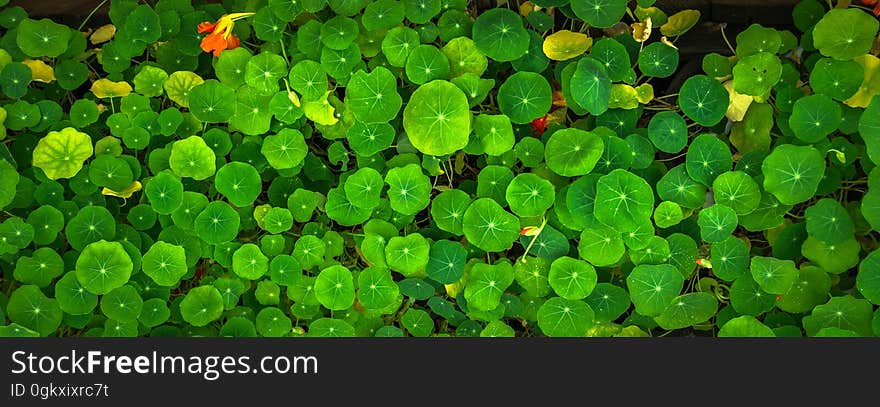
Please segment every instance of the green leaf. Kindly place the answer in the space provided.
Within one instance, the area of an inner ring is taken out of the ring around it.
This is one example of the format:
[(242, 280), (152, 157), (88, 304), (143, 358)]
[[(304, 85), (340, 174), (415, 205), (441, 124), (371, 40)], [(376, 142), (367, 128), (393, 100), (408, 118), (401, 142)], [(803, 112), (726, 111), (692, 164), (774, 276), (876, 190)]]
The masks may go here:
[(626, 279), (631, 298), (637, 312), (642, 315), (649, 316), (659, 316), (668, 307), (681, 291), (684, 281), (682, 274), (673, 266), (666, 264), (660, 265), (637, 265)]
[(365, 123), (385, 123), (396, 117), (403, 101), (397, 92), (397, 82), (392, 72), (383, 67), (378, 67), (368, 74), (364, 71), (359, 71), (353, 74), (346, 89), (345, 102), (354, 113), (359, 121)]
[(814, 195), (825, 173), (825, 162), (821, 154), (814, 148), (810, 146), (799, 146), (784, 144), (776, 147), (764, 160), (762, 164), (762, 172), (764, 176), (763, 187), (783, 204), (793, 205), (807, 200)]
[(352, 274), (346, 267), (340, 265), (336, 265), (324, 269), (319, 273), (315, 281), (315, 294), (319, 302), (325, 307), (331, 310), (343, 310), (352, 306), (355, 298), (355, 291)]
[(654, 204), (654, 194), (649, 184), (643, 178), (624, 170), (618, 169), (598, 179), (594, 213), (597, 220), (620, 231), (637, 228), (642, 223), (649, 220), (653, 212)]
[(556, 294), (563, 298), (571, 300), (580, 300), (588, 297), (595, 287), (597, 282), (597, 275), (595, 269), (587, 262), (564, 256), (553, 261), (550, 268), (548, 279), (550, 285)]
[(570, 81), (570, 86), (572, 93), (573, 100), (576, 104), (585, 109), (592, 115), (601, 115), (607, 111), (610, 98), (611, 86), (611, 80), (604, 66), (599, 62), (591, 58), (587, 57), (579, 60)]
[(722, 326), (718, 333), (718, 337), (774, 337), (776, 336), (772, 329), (762, 323), (752, 316), (746, 315), (742, 315), (731, 319)]
[(780, 59), (775, 55), (769, 52), (761, 52), (744, 57), (739, 60), (733, 68), (733, 88), (735, 92), (741, 94), (761, 97), (767, 94), (772, 87), (780, 80), (782, 72), (782, 65)]
[(56, 300), (45, 296), (36, 285), (24, 285), (19, 287), (10, 295), (6, 308), (6, 312), (10, 321), (23, 327), (37, 332), (41, 336), (48, 336), (57, 330), (62, 321), (63, 314)]
[(439, 80), (435, 80), (419, 87), (412, 95), (403, 113), (403, 126), (413, 146), (424, 154), (439, 156), (447, 155), (466, 147), (471, 129), (471, 114), (468, 108), (467, 99), (462, 91), (450, 82)]
[(695, 122), (705, 126), (713, 126), (719, 123), (724, 116), (730, 103), (728, 92), (721, 83), (713, 78), (703, 75), (695, 75), (687, 79), (682, 86), (678, 96), (678, 104), (686, 116)]
[(603, 140), (594, 133), (573, 128), (559, 130), (553, 133), (547, 141), (544, 153), (548, 168), (560, 175), (570, 177), (584, 175), (590, 173), (600, 159), (604, 146)]
[(587, 332), (593, 327), (595, 315), (591, 307), (582, 301), (571, 300), (558, 297), (554, 297), (544, 302), (540, 307), (538, 311), (538, 325), (544, 334), (551, 337), (581, 337), (586, 336)]
[(874, 37), (876, 37), (880, 23), (864, 11), (856, 9), (839, 9), (835, 8), (826, 13), (816, 24), (813, 30), (813, 42), (815, 46), (823, 55), (840, 60), (847, 60), (868, 53), (871, 48)]
[(31, 57), (40, 57), (44, 56), (53, 57), (58, 57), (66, 51), (73, 33), (68, 27), (54, 22), (48, 19), (34, 20), (29, 18), (22, 21), (17, 27), (15, 40), (17, 45), (21, 50), (25, 54)]
[(528, 123), (548, 113), (552, 105), (552, 90), (550, 85), (544, 77), (536, 73), (530, 72), (517, 72), (507, 78), (498, 91), (498, 107), (501, 112), (509, 117), (512, 123), (521, 124)]
[(471, 203), (464, 212), (463, 223), (464, 234), (467, 238), (469, 243), (484, 251), (491, 252), (506, 251), (519, 236), (520, 224), (519, 219), (506, 211), (494, 200), (490, 198), (479, 198)]
[(695, 292), (682, 295), (674, 298), (671, 302), (655, 320), (661, 328), (669, 330), (680, 329), (695, 325), (706, 321), (716, 314), (718, 307), (718, 302), (716, 298), (713, 294), (702, 292)]
[(181, 140), (176, 141), (172, 144), (171, 153), (169, 160), (169, 165), (172, 171), (180, 177), (190, 177), (196, 180), (202, 180), (211, 177), (215, 172), (216, 159), (214, 151), (209, 148), (202, 137), (198, 136), (191, 136)]
[(755, 282), (765, 291), (772, 294), (784, 294), (790, 290), (798, 276), (798, 272), (793, 261), (785, 260), (780, 260), (775, 258), (756, 256), (751, 259), (750, 268), (751, 275)]
[(820, 141), (833, 132), (839, 127), (841, 120), (842, 114), (840, 105), (825, 95), (812, 95), (798, 99), (794, 104), (791, 116), (789, 118), (789, 125), (797, 138), (808, 143), (815, 143)]
[(472, 37), (478, 49), (489, 58), (499, 62), (513, 61), (519, 58), (527, 51), (529, 44), (529, 35), (522, 23), (521, 17), (516, 13), (506, 8), (493, 8), (480, 14), (474, 22)]
[(183, 320), (196, 327), (204, 326), (218, 319), (222, 315), (223, 307), (223, 301), (220, 293), (214, 286), (202, 286), (191, 289), (180, 303), (180, 310)]
[(575, 1), (571, 3), (572, 10), (576, 16), (583, 20), (592, 26), (598, 28), (606, 28), (610, 27), (621, 20), (627, 9), (627, 2), (624, 0), (585, 0), (581, 1)]
[(808, 336), (815, 336), (821, 329), (830, 327), (851, 330), (862, 336), (872, 336), (871, 322), (873, 310), (871, 305), (866, 299), (857, 299), (850, 295), (832, 298), (825, 304), (816, 306), (809, 315), (804, 317), (802, 321), (805, 330)]
[(92, 156), (93, 150), (91, 139), (88, 134), (78, 131), (71, 127), (67, 127), (59, 131), (51, 131), (39, 141), (33, 151), (33, 165), (41, 169), (49, 179), (70, 178), (76, 175), (82, 167), (85, 160)]
[(76, 262), (76, 275), (79, 282), (89, 292), (100, 295), (105, 294), (125, 284), (129, 279), (133, 270), (133, 264), (131, 258), (119, 242), (109, 242), (103, 239), (86, 245)]

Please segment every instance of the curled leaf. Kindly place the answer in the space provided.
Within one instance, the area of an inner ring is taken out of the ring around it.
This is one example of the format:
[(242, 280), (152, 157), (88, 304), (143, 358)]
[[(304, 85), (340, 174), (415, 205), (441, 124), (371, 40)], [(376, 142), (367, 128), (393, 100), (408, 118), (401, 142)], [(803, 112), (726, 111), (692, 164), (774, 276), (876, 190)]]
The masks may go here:
[(643, 42), (647, 40), (650, 36), (652, 31), (652, 21), (650, 16), (645, 19), (645, 22), (637, 22), (632, 24), (633, 36), (634, 40), (638, 42)]
[(742, 120), (754, 99), (752, 96), (737, 93), (733, 88), (732, 80), (724, 83), (725, 90), (726, 88), (730, 96), (730, 103), (726, 113), (726, 117), (731, 120), (737, 122)]
[(661, 33), (666, 36), (678, 36), (683, 34), (689, 30), (699, 21), (701, 14), (698, 10), (683, 10), (669, 17), (666, 23), (661, 26), (660, 29)]
[(643, 84), (638, 86), (635, 89), (637, 96), (638, 102), (642, 104), (646, 104), (651, 101), (654, 97), (654, 90), (652, 85), (648, 83)]
[(593, 40), (585, 34), (581, 33), (577, 33), (567, 30), (561, 30), (552, 34), (545, 39), (543, 45), (543, 51), (546, 56), (552, 60), (561, 61), (572, 59), (584, 53), (592, 46)]
[(110, 40), (115, 36), (116, 30), (115, 25), (111, 24), (107, 24), (98, 28), (90, 35), (89, 39), (92, 44), (98, 44), (106, 42)]
[(21, 62), (30, 68), (32, 75), (32, 80), (47, 83), (55, 81), (54, 69), (41, 60), (26, 59)]
[(856, 93), (848, 99), (843, 102), (850, 107), (866, 108), (874, 97), (880, 93), (880, 58), (867, 54), (852, 59), (864, 68), (864, 78), (861, 85)]
[(335, 125), (339, 120), (335, 114), (335, 107), (329, 102), (328, 98), (332, 91), (327, 91), (322, 98), (314, 101), (307, 101), (303, 103), (303, 110), (307, 118), (318, 124), (329, 126)]
[(94, 82), (90, 90), (94, 94), (99, 98), (104, 98), (123, 97), (129, 95), (132, 91), (131, 85), (124, 81), (116, 82), (110, 80), (105, 77)]
[(101, 190), (102, 195), (109, 196), (113, 196), (122, 198), (126, 199), (132, 197), (133, 193), (142, 190), (142, 185), (139, 181), (135, 180), (131, 185), (126, 188), (119, 191), (115, 191), (105, 187)]

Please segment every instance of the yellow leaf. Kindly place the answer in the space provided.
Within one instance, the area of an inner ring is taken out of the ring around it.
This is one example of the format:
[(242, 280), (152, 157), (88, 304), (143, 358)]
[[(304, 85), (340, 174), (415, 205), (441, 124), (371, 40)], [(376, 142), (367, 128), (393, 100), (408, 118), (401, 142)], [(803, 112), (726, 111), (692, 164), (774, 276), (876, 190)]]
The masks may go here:
[(112, 24), (107, 24), (96, 29), (91, 35), (89, 39), (92, 44), (97, 44), (106, 42), (113, 38), (116, 32), (116, 27)]
[(329, 102), (328, 97), (332, 91), (327, 91), (323, 97), (315, 101), (308, 101), (303, 104), (303, 110), (306, 117), (316, 123), (321, 125), (330, 126), (335, 125), (340, 120), (336, 117), (334, 106)]
[(288, 91), (288, 99), (296, 106), (302, 108), (300, 99), (296, 93), (292, 91)]
[(451, 284), (445, 284), (445, 288), (448, 295), (453, 298), (463, 291), (465, 287), (465, 281), (467, 281), (463, 278)]
[(106, 78), (102, 78), (94, 82), (90, 90), (99, 98), (124, 97), (131, 93), (132, 89), (131, 85), (124, 81), (114, 82)]
[(609, 108), (613, 108), (632, 109), (637, 108), (639, 104), (638, 95), (636, 91), (632, 86), (625, 84), (613, 84), (611, 87)]
[(126, 199), (131, 197), (133, 193), (142, 190), (142, 184), (136, 180), (131, 185), (120, 191), (114, 191), (108, 188), (104, 187), (101, 191), (102, 195), (119, 197)]
[(0, 49), (0, 70), (6, 66), (8, 64), (12, 62), (12, 58), (10, 54), (5, 50), (1, 48)]
[(880, 59), (870, 54), (859, 56), (852, 59), (864, 68), (864, 78), (862, 83), (857, 92), (844, 102), (847, 106), (866, 108), (874, 97), (880, 93)]
[(688, 31), (699, 21), (701, 14), (698, 10), (683, 10), (669, 17), (666, 23), (661, 26), (660, 30), (663, 35), (670, 36), (678, 36)]
[(28, 66), (32, 73), (32, 80), (47, 83), (55, 81), (54, 69), (41, 60), (26, 59), (21, 62)]
[(652, 20), (648, 16), (644, 22), (637, 22), (632, 24), (633, 36), (634, 40), (638, 42), (643, 42), (647, 40), (650, 36), (652, 31)]
[(726, 114), (727, 118), (735, 122), (741, 121), (745, 115), (754, 99), (752, 96), (739, 94), (733, 90), (733, 84), (731, 79), (723, 84), (729, 93), (730, 101)]
[(637, 95), (638, 101), (642, 104), (646, 104), (651, 101), (654, 97), (654, 90), (652, 85), (648, 83), (640, 85), (635, 88)]
[(593, 40), (585, 34), (581, 33), (577, 33), (567, 30), (563, 30), (552, 34), (545, 39), (543, 45), (543, 51), (548, 58), (558, 61), (562, 61), (574, 58), (586, 52), (592, 46)]
[(540, 10), (540, 7), (535, 5), (530, 1), (526, 1), (519, 5), (519, 12), (523, 17), (527, 17), (532, 11), (535, 11)]
[(661, 43), (673, 48), (674, 49), (678, 50), (678, 49), (671, 41), (670, 42), (666, 36), (662, 36), (661, 39)]

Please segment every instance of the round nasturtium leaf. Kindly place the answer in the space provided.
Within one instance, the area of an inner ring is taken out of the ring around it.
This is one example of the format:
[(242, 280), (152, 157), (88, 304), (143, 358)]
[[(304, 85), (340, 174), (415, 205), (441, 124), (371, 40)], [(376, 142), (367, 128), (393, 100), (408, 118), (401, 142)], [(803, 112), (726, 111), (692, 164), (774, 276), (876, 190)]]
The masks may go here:
[(162, 171), (147, 182), (145, 189), (145, 194), (148, 199), (153, 210), (157, 213), (163, 215), (171, 214), (181, 206), (184, 196), (184, 188), (182, 183), (179, 178), (167, 171)]
[(663, 201), (658, 204), (654, 211), (654, 223), (661, 228), (667, 228), (680, 223), (683, 218), (683, 211), (679, 204), (671, 201)]
[(295, 129), (285, 128), (280, 130), (277, 134), (265, 137), (261, 147), (261, 152), (271, 166), (276, 169), (280, 170), (294, 168), (300, 166), (308, 152), (308, 147), (301, 131)]
[(55, 283), (54, 290), (55, 296), (62, 311), (72, 315), (79, 315), (91, 313), (98, 304), (98, 296), (88, 291), (79, 282), (74, 271), (71, 271), (66, 274)]
[(421, 167), (416, 164), (409, 164), (403, 167), (392, 168), (387, 173), (385, 177), (385, 182), (390, 186), (387, 192), (391, 208), (400, 213), (406, 215), (412, 215), (417, 213), (428, 206), (430, 202), (430, 194), (432, 188), (430, 178), (423, 173)]
[(234, 161), (226, 164), (218, 170), (215, 179), (215, 186), (218, 192), (227, 198), (231, 204), (240, 207), (248, 206), (254, 202), (262, 191), (262, 181), (259, 173), (251, 164)]
[(447, 240), (440, 240), (431, 245), (428, 263), (426, 267), (426, 273), (429, 278), (443, 284), (450, 284), (459, 280), (463, 275), (465, 268), (465, 262), (467, 255), (467, 251), (460, 243)]
[(647, 265), (643, 264), (635, 267), (626, 279), (627, 286), (633, 303), (637, 312), (643, 316), (660, 316), (672, 302), (680, 293), (684, 282), (684, 276), (673, 266), (668, 264), (654, 265)]
[(121, 243), (117, 242), (109, 242), (104, 239), (91, 243), (83, 249), (76, 262), (76, 275), (79, 282), (85, 289), (94, 294), (102, 295), (125, 284), (129, 279), (133, 270), (133, 262)]
[(544, 153), (546, 164), (552, 171), (562, 176), (571, 177), (585, 175), (591, 172), (601, 157), (604, 147), (604, 143), (600, 137), (594, 133), (574, 128), (568, 128), (555, 131), (547, 141)]
[(36, 285), (22, 285), (12, 292), (5, 309), (10, 321), (37, 332), (42, 336), (48, 336), (57, 330), (62, 321), (63, 313), (56, 299), (47, 297)]
[(798, 99), (794, 104), (791, 116), (789, 118), (789, 125), (795, 136), (802, 141), (809, 143), (815, 143), (822, 140), (837, 129), (841, 121), (842, 113), (841, 106), (829, 97), (824, 95), (817, 94)]
[(169, 159), (169, 165), (172, 171), (177, 175), (181, 177), (190, 177), (196, 180), (202, 180), (208, 178), (214, 174), (216, 167), (216, 157), (214, 151), (207, 145), (202, 137), (198, 136), (191, 136), (181, 140), (176, 141), (172, 144), (171, 153)]
[(368, 309), (376, 310), (381, 309), (393, 304), (399, 293), (399, 287), (394, 281), (388, 269), (381, 267), (370, 267), (362, 270), (358, 277), (358, 290), (357, 295), (358, 303)]
[(382, 41), (381, 47), (382, 52), (391, 66), (398, 67), (404, 67), (407, 59), (412, 50), (416, 48), (420, 43), (419, 34), (414, 30), (408, 27), (400, 26), (390, 29)]
[(80, 209), (67, 223), (65, 230), (65, 236), (72, 247), (77, 250), (83, 250), (89, 244), (102, 239), (113, 239), (116, 234), (116, 222), (110, 212), (104, 206), (92, 205)]
[(268, 271), (269, 265), (269, 260), (262, 252), (258, 246), (252, 243), (246, 243), (234, 251), (232, 258), (232, 268), (236, 275), (244, 279), (251, 280), (256, 280), (263, 276)]
[(629, 309), (630, 303), (629, 295), (625, 288), (608, 283), (598, 283), (592, 292), (585, 300), (595, 312), (595, 319), (598, 321), (614, 321)]
[(467, 37), (462, 36), (450, 40), (441, 50), (446, 56), (449, 61), (450, 73), (450, 77), (456, 77), (466, 73), (471, 73), (479, 76), (483, 74), (488, 66), (488, 61), (485, 55), (478, 49), (473, 40)]
[(510, 206), (511, 211), (522, 217), (530, 217), (541, 216), (553, 203), (555, 199), (555, 189), (553, 184), (537, 175), (530, 173), (523, 173), (518, 175), (508, 184), (505, 195), (507, 202)]
[(684, 114), (693, 121), (704, 126), (713, 126), (719, 123), (727, 111), (730, 102), (729, 93), (718, 80), (704, 75), (694, 75), (687, 79), (682, 86), (678, 96), (678, 104)]
[(69, 45), (70, 39), (73, 34), (71, 29), (64, 25), (56, 23), (47, 18), (36, 20), (27, 18), (20, 22), (16, 30), (15, 41), (17, 45), (23, 53), (31, 57), (40, 57), (44, 56), (53, 57), (58, 57), (66, 51)]
[[(350, 324), (344, 320), (324, 317), (311, 322), (308, 326), (308, 337), (352, 337), (356, 335), (356, 329)], [(290, 329), (290, 320), (285, 317), (287, 321), (285, 328), (289, 331)], [(274, 335), (278, 337), (282, 335)]]
[(548, 279), (550, 285), (555, 293), (561, 297), (571, 300), (580, 300), (588, 297), (595, 287), (597, 282), (597, 275), (594, 267), (585, 261), (563, 256), (553, 261), (550, 267)]
[(764, 160), (762, 164), (762, 172), (764, 176), (763, 187), (783, 204), (794, 205), (809, 199), (814, 195), (825, 173), (825, 161), (821, 153), (811, 146), (799, 146), (784, 144), (776, 147)]
[[(481, 152), (491, 156), (499, 156), (509, 151), (514, 147), (515, 137), (511, 121), (506, 115), (492, 115), (483, 114), (476, 116), (474, 122), (474, 136), (477, 140), (471, 140), (472, 144), (477, 143), (476, 152)], [(469, 149), (474, 147), (468, 146)]]
[(721, 326), (717, 337), (777, 337), (772, 329), (765, 325), (754, 317), (749, 315), (742, 315), (729, 320)]
[(376, 68), (369, 74), (362, 70), (354, 73), (351, 77), (346, 87), (345, 102), (361, 123), (382, 123), (390, 121), (397, 116), (403, 101), (397, 91), (397, 84), (396, 77), (386, 68), (381, 66)]
[(679, 59), (678, 50), (661, 42), (654, 42), (644, 47), (639, 53), (638, 62), (640, 71), (647, 76), (661, 78), (665, 78), (670, 76), (675, 72), (678, 67)]
[(821, 268), (813, 266), (807, 266), (800, 269), (798, 276), (789, 291), (779, 297), (776, 302), (776, 306), (781, 310), (792, 313), (805, 313), (826, 302), (829, 295), (829, 291), (831, 287), (831, 277)]
[(504, 261), (491, 265), (484, 263), (476, 263), (471, 269), (468, 275), (464, 293), (469, 308), (484, 311), (489, 311), (495, 309), (499, 305), (503, 292), (514, 282), (514, 272), (513, 268), (509, 262)]
[(716, 204), (700, 211), (698, 221), (702, 240), (710, 243), (714, 243), (723, 241), (728, 238), (738, 225), (738, 220), (736, 212), (728, 206)]
[(823, 58), (817, 61), (810, 72), (810, 85), (814, 93), (824, 95), (842, 101), (852, 97), (859, 89), (865, 76), (865, 70), (862, 65), (852, 60), (846, 60), (842, 61), (831, 58)]
[(732, 166), (732, 155), (728, 146), (720, 138), (713, 134), (701, 134), (692, 140), (686, 155), (686, 167), (688, 175), (693, 179), (707, 186), (711, 185), (716, 177), (722, 173), (730, 170)]
[(407, 277), (423, 275), (429, 259), (429, 252), (430, 248), (428, 242), (423, 236), (418, 233), (413, 233), (404, 237), (398, 236), (392, 237), (388, 242), (385, 248), (385, 257), (389, 266), (392, 270), (400, 273)]
[(100, 306), (102, 313), (108, 318), (116, 321), (125, 322), (131, 322), (136, 321), (143, 308), (143, 300), (135, 288), (130, 285), (125, 285), (109, 292), (101, 297)]
[(780, 260), (775, 258), (756, 256), (751, 259), (750, 268), (751, 275), (755, 282), (765, 291), (772, 294), (785, 294), (791, 288), (798, 276), (798, 271), (793, 261), (787, 260)]
[(687, 145), (688, 137), (688, 133), (687, 124), (683, 118), (675, 112), (669, 111), (664, 111), (658, 113), (651, 118), (648, 127), (648, 136), (656, 148), (664, 152), (671, 153), (675, 153), (679, 152)]
[(593, 327), (595, 314), (591, 307), (583, 301), (566, 299), (559, 297), (553, 297), (544, 302), (537, 311), (538, 326), (545, 335), (552, 337), (581, 337), (586, 336), (587, 332)]
[(172, 287), (177, 285), (188, 270), (186, 262), (186, 254), (184, 248), (174, 244), (158, 241), (152, 245), (148, 251), (143, 255), (142, 262), (142, 266), (143, 272), (153, 280), (157, 284), (161, 286)]
[(423, 84), (436, 79), (448, 79), (450, 70), (450, 66), (448, 58), (437, 48), (432, 45), (423, 44), (413, 49), (408, 58), (405, 67), (406, 76), (412, 83), (419, 84)]
[(761, 192), (759, 187), (752, 177), (742, 171), (728, 171), (717, 176), (712, 184), (715, 202), (733, 209), (737, 215), (744, 215), (750, 213), (757, 208), (760, 203), (761, 197)]
[(854, 331), (861, 336), (872, 336), (873, 333), (871, 327), (873, 308), (870, 302), (864, 299), (857, 299), (850, 295), (829, 298), (827, 303), (816, 306), (809, 315), (802, 318), (802, 324), (808, 336), (814, 336), (823, 328), (832, 327)]
[(584, 57), (579, 60), (571, 77), (570, 84), (573, 100), (578, 105), (593, 115), (601, 115), (607, 111), (611, 94), (611, 80), (604, 65), (595, 59), (588, 57)]
[(134, 180), (134, 176), (131, 168), (125, 160), (111, 155), (104, 154), (96, 157), (89, 165), (88, 169), (89, 179), (91, 183), (99, 187), (105, 187), (111, 190), (117, 191), (121, 191), (127, 188)]
[(33, 284), (39, 287), (46, 287), (50, 285), (53, 280), (64, 272), (64, 263), (60, 255), (52, 249), (47, 247), (43, 247), (34, 251), (30, 257), (19, 257), (16, 263), (13, 275), (16, 281), (25, 284)]
[(218, 244), (231, 241), (238, 235), (241, 220), (239, 214), (228, 203), (221, 201), (214, 201), (207, 204), (195, 219), (194, 224), (196, 232), (202, 240), (209, 244)]
[(598, 179), (594, 210), (594, 214), (597, 220), (620, 231), (636, 229), (643, 223), (650, 220), (654, 207), (654, 193), (649, 184), (642, 178), (625, 170), (617, 169)]
[(200, 121), (210, 123), (226, 122), (233, 115), (235, 107), (235, 93), (234, 89), (216, 80), (210, 79), (202, 83), (193, 87), (189, 92), (189, 106), (190, 112)]
[(420, 309), (411, 308), (406, 311), (400, 320), (401, 325), (405, 328), (407, 332), (414, 337), (429, 337), (434, 329), (434, 323), (429, 313)]
[(463, 148), (467, 145), (471, 128), (471, 115), (466, 97), (462, 91), (452, 83), (442, 80), (435, 80), (419, 87), (411, 96), (409, 102), (403, 112), (403, 126), (412, 145), (422, 153), (437, 156), (447, 155)]
[(623, 243), (623, 239), (618, 231), (612, 227), (599, 224), (597, 227), (590, 227), (581, 232), (580, 240), (578, 242), (578, 252), (581, 258), (598, 267), (605, 266), (609, 266), (618, 262), (621, 258), (626, 250)]
[(314, 286), (315, 294), (319, 302), (326, 308), (333, 310), (345, 310), (352, 306), (355, 298), (355, 291), (352, 274), (346, 267), (339, 265), (335, 265), (324, 269), (318, 274)]
[(390, 29), (398, 25), (403, 21), (405, 14), (405, 8), (403, 4), (396, 0), (378, 0), (367, 5), (360, 20), (366, 29), (372, 31), (382, 29)]
[(855, 226), (847, 210), (836, 200), (829, 198), (823, 198), (805, 210), (804, 216), (806, 219), (806, 228), (809, 235), (818, 239), (829, 245), (838, 244), (853, 238), (855, 233)]
[(499, 252), (507, 250), (519, 236), (520, 222), (518, 218), (504, 210), (493, 198), (479, 198), (471, 203), (464, 212), (463, 221), (463, 231), (469, 243), (486, 252)]
[(49, 179), (70, 178), (77, 174), (82, 167), (85, 160), (92, 156), (93, 152), (92, 141), (88, 134), (78, 131), (70, 126), (58, 131), (51, 131), (44, 137), (40, 139), (33, 151), (33, 166), (41, 169)]
[(627, 10), (627, 0), (577, 0), (571, 2), (571, 8), (575, 15), (590, 25), (597, 28), (608, 28), (619, 22)]
[(463, 223), (465, 211), (471, 202), (470, 196), (466, 193), (457, 189), (452, 189), (443, 192), (435, 196), (431, 203), (430, 215), (432, 219), (440, 229), (458, 235), (463, 235)]
[(816, 24), (813, 28), (813, 43), (822, 55), (840, 60), (847, 60), (868, 53), (877, 34), (880, 24), (877, 19), (858, 9), (839, 9), (835, 8), (826, 13)]
[(876, 250), (866, 256), (861, 262), (859, 266), (856, 282), (857, 288), (862, 295), (873, 304), (880, 304), (880, 251)]
[(729, 236), (724, 240), (712, 244), (710, 259), (713, 266), (713, 273), (724, 281), (733, 281), (746, 273), (749, 263), (749, 254), (747, 245), (744, 241), (734, 236)]
[(707, 321), (716, 314), (718, 307), (718, 301), (714, 295), (706, 292), (695, 292), (682, 295), (674, 298), (666, 308), (655, 320), (661, 328), (669, 330), (680, 329), (684, 328)]
[(183, 107), (188, 107), (189, 95), (192, 88), (204, 82), (200, 76), (190, 71), (175, 71), (169, 75), (163, 84), (166, 93), (171, 100)]
[(775, 54), (768, 52), (762, 52), (741, 58), (733, 68), (733, 87), (734, 91), (740, 94), (761, 97), (767, 94), (772, 87), (780, 80), (782, 72), (782, 65), (780, 60)]
[[(351, 203), (358, 207), (372, 209), (379, 205), (383, 186), (383, 179), (380, 173), (374, 169), (369, 167), (362, 167), (346, 178), (343, 188), (346, 196)], [(406, 194), (409, 195), (409, 190)]]
[(211, 285), (206, 285), (193, 288), (189, 290), (184, 298), (180, 303), (180, 310), (182, 318), (188, 323), (197, 327), (204, 326), (218, 319), (222, 315), (223, 309), (223, 299), (218, 289)]
[(354, 226), (366, 222), (370, 217), (371, 213), (371, 209), (358, 207), (351, 202), (346, 195), (343, 188), (338, 187), (330, 190), (327, 194), (327, 199), (325, 205), (326, 214), (329, 218), (344, 226)]
[(493, 8), (480, 14), (475, 21), (472, 30), (472, 37), (480, 51), (488, 57), (499, 62), (513, 61), (519, 58), (529, 49), (529, 34), (523, 25), (522, 18), (516, 13), (506, 8)]
[(552, 88), (544, 77), (537, 73), (521, 71), (509, 76), (499, 88), (498, 93), (498, 107), (501, 112), (509, 117), (512, 123), (523, 124), (543, 116), (549, 112), (552, 105)]

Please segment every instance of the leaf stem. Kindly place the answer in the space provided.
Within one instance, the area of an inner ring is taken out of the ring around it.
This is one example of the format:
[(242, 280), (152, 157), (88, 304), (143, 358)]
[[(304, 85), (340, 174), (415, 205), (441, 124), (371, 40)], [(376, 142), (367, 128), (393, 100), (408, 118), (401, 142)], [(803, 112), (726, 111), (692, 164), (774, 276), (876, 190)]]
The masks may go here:
[(87, 16), (81, 23), (78, 27), (76, 31), (81, 31), (82, 29), (87, 23), (94, 14), (110, 0), (104, 0), (100, 3), (94, 8), (92, 10)]

